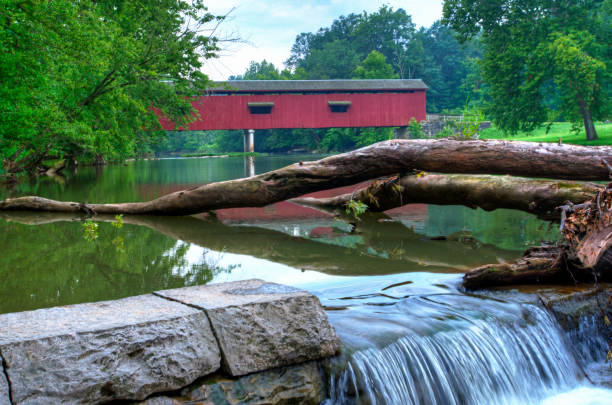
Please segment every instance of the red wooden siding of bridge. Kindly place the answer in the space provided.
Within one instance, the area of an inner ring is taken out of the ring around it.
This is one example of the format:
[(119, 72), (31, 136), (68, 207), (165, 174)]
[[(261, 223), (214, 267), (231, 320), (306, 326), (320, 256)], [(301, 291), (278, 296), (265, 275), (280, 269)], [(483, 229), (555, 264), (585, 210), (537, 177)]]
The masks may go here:
[[(199, 111), (201, 118), (184, 130), (222, 130), (290, 128), (368, 127), (396, 127), (407, 126), (412, 118), (421, 121), (426, 119), (426, 86), (420, 81), (396, 80), (384, 81), (336, 81), (315, 81), (323, 84), (313, 89), (313, 85), (307, 90), (298, 87), (263, 90), (259, 87), (235, 90), (225, 90), (215, 89), (192, 104)], [(274, 103), (269, 114), (252, 114), (248, 103)], [(331, 112), (329, 101), (339, 101), (350, 102), (347, 112)], [(161, 116), (160, 121), (165, 130), (174, 130), (173, 124)], [(363, 86), (364, 82), (369, 82), (365, 88), (355, 89), (345, 89), (356, 83)], [(390, 82), (403, 82), (403, 87), (394, 88)], [(330, 82), (337, 85), (338, 89), (329, 89)], [(385, 88), (376, 88), (379, 82), (383, 82)], [(412, 84), (419, 81), (422, 85)], [(350, 83), (344, 86), (340, 83)]]

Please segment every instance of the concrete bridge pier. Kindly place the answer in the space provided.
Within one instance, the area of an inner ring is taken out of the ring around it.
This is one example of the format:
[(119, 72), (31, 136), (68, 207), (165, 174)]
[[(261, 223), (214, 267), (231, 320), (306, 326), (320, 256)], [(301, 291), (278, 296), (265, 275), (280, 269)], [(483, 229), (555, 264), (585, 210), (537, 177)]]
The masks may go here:
[(250, 152), (254, 152), (254, 136), (255, 130), (251, 129), (244, 131), (244, 151), (245, 153)]

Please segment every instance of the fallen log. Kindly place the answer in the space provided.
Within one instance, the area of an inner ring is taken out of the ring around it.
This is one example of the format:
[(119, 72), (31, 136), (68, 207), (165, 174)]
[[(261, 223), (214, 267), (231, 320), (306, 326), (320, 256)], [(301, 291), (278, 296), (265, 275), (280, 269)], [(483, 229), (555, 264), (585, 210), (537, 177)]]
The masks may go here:
[(465, 274), (462, 284), (464, 288), (473, 290), (483, 288), (502, 286), (526, 284), (561, 283), (572, 281), (573, 277), (568, 271), (564, 272), (564, 253), (558, 246), (538, 246), (529, 248), (524, 255), (513, 263), (507, 263), (491, 264), (478, 267)]
[(381, 142), (351, 152), (333, 156), (313, 162), (302, 162), (273, 171), (248, 178), (209, 184), (169, 194), (148, 202), (109, 204), (89, 204), (73, 202), (61, 202), (38, 197), (22, 197), (0, 201), (0, 210), (17, 210), (121, 214), (186, 215), (224, 208), (254, 206), (263, 206), (316, 191), (354, 184), (378, 177), (421, 170), (448, 173), (481, 174), (500, 174), (582, 180), (604, 180), (609, 178), (608, 161), (612, 163), (612, 147), (590, 147), (522, 142), (441, 139), (437, 140), (393, 140)]
[(501, 208), (520, 210), (534, 214), (543, 219), (560, 219), (561, 213), (557, 208), (569, 202), (578, 204), (593, 198), (603, 187), (597, 184), (566, 181), (538, 180), (508, 176), (439, 174), (421, 174), (398, 177), (376, 181), (365, 187), (351, 193), (329, 198), (295, 198), (292, 202), (329, 212), (340, 212), (345, 210), (349, 201), (358, 201), (366, 204), (369, 211), (381, 212), (405, 205), (421, 203), (443, 205), (462, 205), (472, 208), (480, 208), (488, 211)]
[(578, 205), (569, 204), (562, 207), (561, 230), (564, 241), (556, 246), (530, 248), (523, 257), (511, 264), (493, 264), (479, 267), (469, 272), (464, 276), (463, 283), (464, 288), (473, 289), (510, 285), (554, 282), (601, 281), (612, 281), (612, 190), (609, 185), (597, 192), (591, 200)]

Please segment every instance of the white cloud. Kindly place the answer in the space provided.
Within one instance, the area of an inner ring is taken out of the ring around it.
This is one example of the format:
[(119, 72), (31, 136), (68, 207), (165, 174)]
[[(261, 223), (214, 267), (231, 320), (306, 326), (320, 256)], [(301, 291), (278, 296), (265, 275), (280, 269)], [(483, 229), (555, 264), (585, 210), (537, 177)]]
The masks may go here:
[(394, 8), (402, 8), (411, 15), (417, 26), (428, 26), (441, 17), (442, 0), (419, 1), (415, 0), (389, 0), (383, 1), (361, 0), (313, 0), (309, 1), (289, 0), (266, 1), (260, 0), (210, 0), (205, 3), (211, 12), (218, 15), (224, 14), (234, 8), (228, 20), (221, 25), (221, 33), (230, 36), (239, 35), (246, 43), (225, 45), (220, 58), (206, 61), (203, 71), (216, 80), (224, 80), (231, 75), (242, 74), (251, 60), (260, 61), (265, 59), (280, 68), (284, 67), (283, 62), (289, 57), (291, 48), (297, 35), (303, 32), (316, 32), (319, 28), (329, 26), (338, 16), (365, 11), (374, 12), (386, 3)]

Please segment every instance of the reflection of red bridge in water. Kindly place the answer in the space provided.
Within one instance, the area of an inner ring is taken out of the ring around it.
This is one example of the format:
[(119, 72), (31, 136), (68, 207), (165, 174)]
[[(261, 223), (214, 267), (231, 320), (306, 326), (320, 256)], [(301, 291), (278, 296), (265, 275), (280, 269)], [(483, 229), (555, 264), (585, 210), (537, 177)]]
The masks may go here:
[[(310, 219), (321, 218), (330, 218), (332, 215), (314, 209), (284, 201), (264, 207), (250, 207), (225, 209), (216, 211), (219, 219), (226, 223), (261, 222), (267, 222)], [(182, 185), (178, 184), (171, 185), (140, 185), (139, 189), (139, 193), (143, 198), (150, 199), (158, 197), (162, 195), (182, 190), (195, 186), (191, 184)], [(388, 213), (402, 217), (409, 217), (415, 221), (427, 219), (428, 215), (427, 205), (423, 204), (415, 204), (401, 207), (388, 211)], [(356, 189), (362, 187), (368, 182), (355, 185), (349, 186), (307, 194), (306, 196), (313, 197), (330, 197), (352, 192)]]

